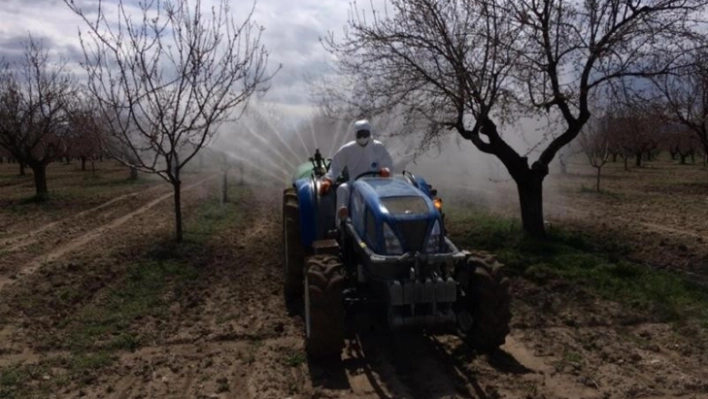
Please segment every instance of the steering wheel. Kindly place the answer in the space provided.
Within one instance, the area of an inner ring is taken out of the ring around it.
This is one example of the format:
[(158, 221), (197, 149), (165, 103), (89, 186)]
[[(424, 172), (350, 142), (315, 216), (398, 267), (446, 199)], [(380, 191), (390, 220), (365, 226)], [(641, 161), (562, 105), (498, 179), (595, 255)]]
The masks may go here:
[(369, 172), (365, 172), (357, 176), (354, 180), (357, 180), (363, 177), (370, 176), (382, 176), (381, 171), (367, 171)]

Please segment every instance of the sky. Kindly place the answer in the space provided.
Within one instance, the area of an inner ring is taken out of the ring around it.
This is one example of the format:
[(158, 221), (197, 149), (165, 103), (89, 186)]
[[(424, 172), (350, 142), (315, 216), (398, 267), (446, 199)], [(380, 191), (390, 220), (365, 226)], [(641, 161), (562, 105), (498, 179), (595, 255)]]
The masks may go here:
[[(262, 42), (270, 53), (269, 63), (270, 69), (282, 64), (282, 69), (278, 72), (264, 101), (273, 103), (287, 115), (294, 118), (304, 118), (314, 110), (307, 81), (332, 73), (331, 57), (324, 49), (319, 39), (332, 32), (340, 36), (350, 11), (351, 2), (342, 0), (257, 0), (253, 20), (264, 27)], [(22, 44), (30, 33), (36, 38), (40, 38), (49, 49), (74, 61), (83, 58), (78, 38), (78, 28), (85, 30), (84, 22), (77, 16), (60, 0), (0, 0), (0, 59), (15, 60), (22, 56)], [(230, 0), (236, 22), (242, 21), (253, 4), (251, 0)], [(73, 0), (78, 4), (90, 8), (98, 0)], [(109, 9), (119, 0), (103, 0)], [(203, 6), (214, 4), (218, 0), (202, 0)], [(370, 1), (364, 0), (359, 8), (370, 8)], [(76, 64), (73, 69), (80, 77), (83, 72)], [(137, 4), (139, 0), (125, 0), (125, 4)], [(373, 4), (380, 4), (381, 0), (376, 0)]]
[[(271, 88), (265, 97), (250, 108), (268, 109), (268, 114), (278, 113), (274, 129), (283, 132), (282, 126), (296, 126), (300, 123), (307, 123), (316, 108), (312, 100), (308, 81), (324, 78), (333, 73), (333, 58), (323, 47), (319, 40), (331, 32), (340, 39), (353, 6), (370, 16), (371, 7), (384, 11), (385, 0), (340, 0), (257, 0), (253, 20), (264, 27), (262, 42), (270, 53), (269, 68), (282, 67), (271, 84)], [(82, 60), (83, 56), (78, 37), (78, 29), (86, 31), (85, 23), (67, 7), (62, 0), (0, 0), (0, 59), (16, 60), (22, 57), (23, 45), (29, 34), (42, 40), (51, 51), (76, 61)], [(407, 166), (408, 170), (428, 176), (440, 184), (458, 185), (461, 181), (468, 185), (475, 180), (477, 185), (488, 184), (490, 178), (507, 177), (498, 161), (492, 156), (480, 154), (470, 143), (459, 143), (452, 134), (442, 157), (439, 153), (424, 157)], [(253, 5), (252, 0), (230, 0), (236, 22), (242, 22)], [(347, 141), (348, 126), (344, 124), (331, 131), (318, 132), (335, 136)], [(77, 4), (90, 9), (99, 0), (74, 0)], [(108, 10), (114, 10), (118, 0), (104, 0)], [(72, 68), (80, 78), (86, 73), (75, 63)], [(219, 0), (202, 0), (203, 7), (215, 3)], [(127, 4), (135, 6), (139, 0), (123, 0)], [(255, 153), (258, 159), (269, 158)], [(241, 136), (219, 134), (225, 137), (237, 137)], [(233, 127), (225, 126), (224, 130), (231, 131)], [(453, 163), (462, 167), (451, 167)], [(263, 101), (267, 107), (260, 107)], [(259, 144), (260, 148), (269, 145)]]
[[(384, 10), (386, 0), (359, 0), (359, 3), (343, 0), (257, 0), (253, 20), (265, 28), (261, 41), (270, 53), (269, 64), (272, 69), (282, 66), (272, 83), (269, 92), (261, 101), (266, 103), (267, 107), (260, 108), (261, 102), (250, 108), (267, 109), (267, 114), (277, 113), (276, 130), (281, 130), (283, 126), (294, 126), (301, 122), (305, 123), (316, 109), (307, 83), (333, 73), (333, 58), (323, 47), (319, 40), (331, 32), (340, 39), (353, 6), (369, 15), (372, 6), (378, 10)], [(83, 56), (78, 37), (78, 28), (86, 32), (85, 22), (71, 11), (62, 0), (0, 0), (0, 58), (14, 60), (22, 57), (23, 45), (29, 34), (41, 39), (53, 52), (77, 61), (82, 60)], [(252, 0), (230, 0), (236, 22), (242, 22), (253, 5)], [(98, 0), (73, 0), (86, 10), (95, 7)], [(104, 0), (106, 12), (114, 12), (117, 0)], [(220, 0), (202, 0), (203, 7), (215, 4)], [(76, 63), (74, 69), (78, 77), (84, 76), (84, 72)], [(136, 6), (139, 0), (124, 0), (124, 4)], [(340, 132), (324, 132), (348, 139)], [(348, 131), (346, 125), (339, 126), (336, 130)]]

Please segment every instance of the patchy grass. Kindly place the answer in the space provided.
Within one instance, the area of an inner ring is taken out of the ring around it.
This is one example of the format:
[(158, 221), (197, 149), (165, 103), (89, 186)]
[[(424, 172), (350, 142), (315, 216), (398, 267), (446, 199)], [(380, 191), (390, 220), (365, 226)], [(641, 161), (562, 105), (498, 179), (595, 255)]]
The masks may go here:
[[(241, 223), (242, 211), (238, 205), (245, 194), (233, 191), (232, 196), (236, 201), (221, 205), (217, 197), (209, 198), (197, 208), (196, 212), (185, 219), (185, 241), (180, 244), (168, 239), (154, 243), (148, 247), (142, 259), (136, 260), (122, 280), (107, 289), (100, 298), (77, 313), (67, 327), (67, 335), (60, 346), (73, 351), (118, 350), (134, 350), (148, 342), (154, 341), (155, 337), (147, 336), (132, 327), (150, 320), (157, 320), (167, 317), (169, 304), (183, 300), (193, 284), (198, 281), (210, 256), (209, 239), (225, 228)], [(71, 299), (72, 292), (59, 293)]]
[(240, 205), (245, 197), (252, 194), (246, 188), (232, 184), (229, 190), (229, 195), (230, 201), (222, 204), (220, 196), (213, 196), (209, 198), (198, 209), (199, 217), (189, 225), (184, 237), (193, 242), (202, 242), (218, 232), (234, 225), (238, 225), (242, 223), (244, 219), (244, 210)]
[(595, 185), (587, 186), (585, 184), (581, 184), (579, 191), (579, 193), (584, 194), (600, 196), (607, 197), (605, 198), (616, 200), (622, 200), (625, 196), (621, 193), (613, 191), (610, 191), (603, 187), (602, 183), (601, 181), (600, 191), (598, 192)]
[(307, 361), (305, 354), (301, 351), (293, 349), (286, 350), (284, 362), (286, 366), (293, 367), (298, 367), (303, 364)]
[(184, 291), (189, 282), (198, 277), (199, 272), (188, 263), (171, 260), (147, 260), (136, 263), (130, 267), (126, 278), (108, 289), (101, 297), (74, 315), (59, 346), (75, 353), (122, 350), (134, 350), (155, 338), (144, 335), (132, 328), (134, 324), (151, 320), (160, 319), (166, 316), (169, 304), (168, 299), (170, 290), (180, 292)]
[(566, 348), (563, 353), (561, 359), (554, 363), (554, 367), (557, 372), (561, 372), (568, 368), (574, 369), (576, 371), (581, 369), (583, 365), (583, 360), (582, 356), (578, 353), (570, 350)]
[[(188, 302), (211, 262), (218, 234), (243, 222), (243, 199), (250, 193), (234, 186), (231, 195), (234, 201), (221, 205), (218, 196), (207, 198), (185, 217), (185, 242), (177, 244), (167, 237), (135, 249), (131, 261), (116, 278), (91, 296), (86, 304), (79, 307), (64, 320), (55, 325), (55, 333), (42, 338), (38, 345), (42, 349), (65, 352), (60, 359), (46, 359), (35, 365), (23, 365), (0, 367), (0, 399), (46, 397), (46, 393), (57, 392), (57, 388), (69, 385), (87, 386), (95, 383), (100, 376), (101, 370), (115, 362), (121, 352), (134, 351), (145, 345), (158, 343), (161, 330), (158, 326), (169, 316), (169, 309), (172, 304)], [(55, 298), (58, 303), (74, 303), (83, 297), (79, 287), (65, 286), (57, 289)], [(222, 393), (230, 390), (228, 382), (218, 384)], [(52, 375), (53, 370), (62, 370), (61, 376)], [(254, 356), (259, 344), (254, 344)], [(116, 262), (122, 255), (116, 253)]]
[(448, 227), (450, 236), (460, 247), (493, 252), (508, 266), (510, 274), (519, 276), (540, 284), (556, 279), (566, 280), (584, 286), (590, 286), (603, 297), (622, 301), (654, 312), (665, 321), (678, 321), (689, 315), (708, 320), (708, 290), (700, 283), (678, 274), (658, 270), (626, 260), (624, 255), (628, 249), (616, 240), (602, 241), (585, 233), (550, 228), (546, 239), (536, 239), (523, 234), (519, 220), (499, 217), (482, 211), (453, 209), (448, 211)]
[[(51, 392), (47, 383), (50, 372), (50, 365), (47, 363), (30, 363), (26, 364), (16, 364), (0, 369), (0, 398), (5, 399), (13, 399), (39, 397), (45, 397)], [(32, 386), (32, 390), (38, 395), (32, 396), (27, 394), (26, 386)]]

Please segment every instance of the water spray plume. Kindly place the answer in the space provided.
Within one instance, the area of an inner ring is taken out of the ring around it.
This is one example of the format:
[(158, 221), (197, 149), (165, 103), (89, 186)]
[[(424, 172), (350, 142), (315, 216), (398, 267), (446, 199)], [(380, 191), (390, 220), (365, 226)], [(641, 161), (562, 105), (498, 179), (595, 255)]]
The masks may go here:
[(251, 160), (245, 157), (240, 156), (231, 152), (225, 152), (228, 156), (233, 158), (239, 161), (243, 162), (249, 166), (254, 170), (264, 174), (268, 177), (273, 179), (279, 183), (283, 183), (287, 182), (287, 174), (283, 173), (283, 174), (279, 176), (273, 172), (268, 170), (257, 164)]
[(295, 168), (296, 164), (291, 161), (281, 154), (277, 147), (273, 146), (272, 143), (253, 130), (250, 126), (247, 125), (245, 130), (252, 136), (261, 142), (269, 151), (274, 152), (277, 157), (285, 163), (286, 163), (289, 168)]
[[(277, 134), (279, 138), (286, 148), (288, 148), (293, 155), (297, 160), (297, 164), (301, 163), (302, 158), (299, 156), (292, 150), (291, 145), (288, 145), (279, 133), (279, 129), (275, 128), (268, 118), (263, 115), (264, 114), (259, 113), (263, 118), (263, 120), (270, 128), (273, 131)], [(309, 150), (307, 146), (298, 133), (298, 136), (306, 154), (309, 154)]]
[[(332, 154), (347, 142), (347, 134), (346, 136), (348, 124), (342, 120), (338, 120), (335, 138), (332, 142), (332, 145), (330, 149), (330, 154)], [(342, 127), (343, 123), (347, 125), (347, 127)]]
[(309, 122), (311, 136), (313, 145), (314, 145), (314, 148), (319, 148), (316, 137), (315, 132), (314, 123), (313, 125), (314, 118), (312, 117), (308, 117), (310, 118), (307, 118)]
[(271, 169), (275, 169), (279, 174), (286, 176), (290, 174), (291, 168), (287, 168), (282, 166), (278, 164), (270, 157), (261, 150), (255, 147), (248, 148), (248, 155), (242, 154), (240, 155), (242, 158), (249, 159), (253, 165), (259, 167), (259, 162), (263, 162), (265, 166)]
[(256, 110), (261, 118), (268, 126), (273, 133), (275, 133), (278, 139), (285, 149), (286, 147), (290, 153), (296, 161), (296, 164), (300, 164), (302, 159), (301, 156), (296, 153), (292, 148), (292, 146), (287, 143), (280, 132), (281, 129), (274, 126), (267, 116), (262, 114), (261, 112)]

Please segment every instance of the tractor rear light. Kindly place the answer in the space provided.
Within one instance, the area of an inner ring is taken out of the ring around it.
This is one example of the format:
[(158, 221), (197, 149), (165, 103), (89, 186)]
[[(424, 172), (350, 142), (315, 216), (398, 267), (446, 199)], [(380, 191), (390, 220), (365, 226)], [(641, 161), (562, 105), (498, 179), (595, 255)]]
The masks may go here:
[(385, 244), (385, 250), (388, 255), (403, 255), (403, 249), (400, 241), (391, 228), (388, 224), (384, 223), (383, 226), (383, 232)]
[(431, 254), (438, 253), (440, 249), (441, 235), (441, 230), (439, 221), (436, 221), (432, 229), (426, 244), (426, 253)]
[(435, 208), (439, 211), (443, 210), (442, 209), (443, 202), (442, 199), (438, 198), (435, 198), (433, 201)]

